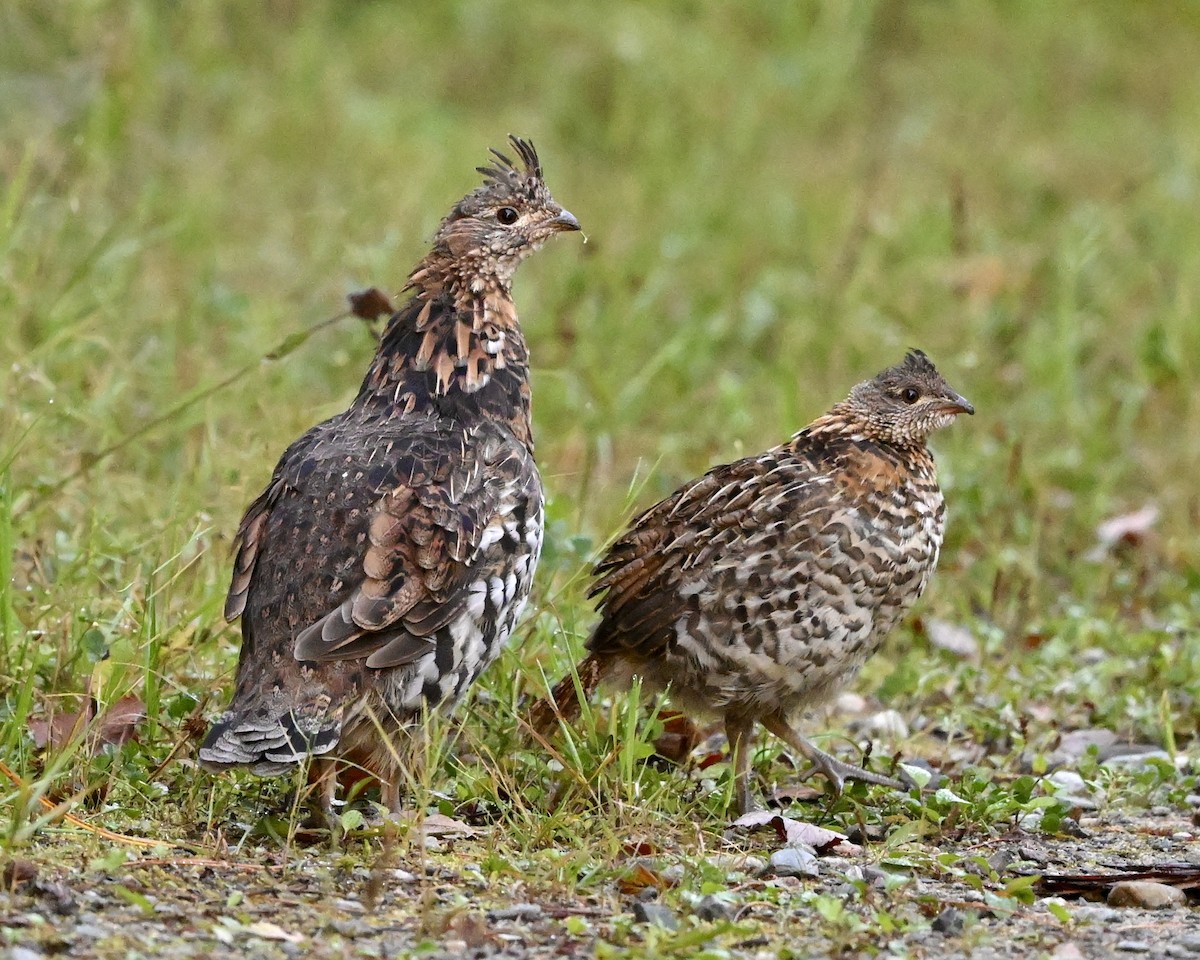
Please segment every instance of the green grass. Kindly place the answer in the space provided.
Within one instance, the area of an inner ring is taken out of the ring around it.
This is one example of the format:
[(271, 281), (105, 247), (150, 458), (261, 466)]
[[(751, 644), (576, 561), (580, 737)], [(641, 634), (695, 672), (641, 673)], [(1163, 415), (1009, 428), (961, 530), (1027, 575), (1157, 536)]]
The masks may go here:
[[(915, 622), (901, 628), (855, 684), (911, 721), (905, 754), (939, 756), (935, 728), (993, 747), (967, 776), (1005, 784), (1067, 728), (1094, 725), (1189, 751), (1200, 724), (1200, 547), (1196, 479), (1200, 464), (1200, 89), (1193, 80), (1200, 13), (1185, 5), (877, 1), (850, 4), (553, 2), (167, 4), (27, 1), (0, 9), (0, 625), (0, 756), (34, 791), (0, 787), (6, 846), (21, 850), (49, 835), (28, 821), (34, 795), (98, 787), (79, 811), (113, 828), (213, 847), (255, 842), (254, 824), (287, 809), (287, 784), (205, 776), (190, 764), (196, 718), (211, 715), (227, 694), (238, 636), (220, 617), (236, 522), (289, 440), (351, 399), (374, 346), (360, 322), (347, 319), (297, 343), (295, 334), (343, 309), (344, 294), (369, 285), (396, 289), (450, 204), (477, 182), (473, 167), (512, 130), (538, 143), (554, 193), (583, 223), (588, 242), (562, 238), (523, 268), (515, 293), (533, 355), (538, 456), (552, 502), (531, 614), (512, 649), (489, 671), (419, 793), (448, 812), (503, 824), (487, 855), (546, 890), (610, 890), (628, 838), (655, 836), (693, 854), (721, 835), (725, 767), (690, 775), (642, 763), (657, 723), (626, 697), (596, 708), (551, 765), (517, 735), (520, 698), (569, 669), (592, 619), (584, 598), (588, 561), (629, 515), (708, 467), (778, 442), (912, 345), (923, 347), (980, 412), (935, 440), (951, 515), (943, 561), (920, 613), (969, 626), (983, 645), (977, 667), (932, 649)], [(136, 742), (94, 756), (74, 745), (58, 760), (33, 748), (28, 720), (77, 707), (85, 688), (105, 704), (134, 692), (150, 709)], [(920, 808), (861, 790), (809, 814), (836, 824), (930, 822)], [(1161, 516), (1143, 542), (1094, 555), (1098, 522), (1152, 503)], [(1003, 830), (1014, 814), (996, 800), (972, 801), (972, 830)], [(767, 784), (789, 779), (775, 745), (761, 744), (757, 767)], [(1127, 781), (1126, 797), (1141, 804), (1171, 785)]]

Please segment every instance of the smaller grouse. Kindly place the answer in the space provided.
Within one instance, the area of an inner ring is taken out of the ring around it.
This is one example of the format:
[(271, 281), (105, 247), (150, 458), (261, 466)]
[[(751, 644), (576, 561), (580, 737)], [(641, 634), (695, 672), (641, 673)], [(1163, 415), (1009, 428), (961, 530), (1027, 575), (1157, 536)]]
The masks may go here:
[[(974, 407), (948, 385), (923, 352), (913, 349), (901, 363), (854, 387), (849, 396), (784, 444), (762, 454), (717, 467), (637, 517), (595, 568), (600, 619), (587, 644), (589, 653), (577, 673), (588, 696), (602, 680), (625, 684), (640, 675), (644, 689), (668, 689), (674, 702), (687, 712), (722, 716), (733, 756), (737, 810), (755, 809), (749, 786), (750, 740), (756, 722), (800, 752), (839, 789), (847, 778), (900, 788), (896, 781), (840, 761), (813, 746), (793, 729), (792, 716), (827, 699), (855, 674), (922, 592), (936, 564), (943, 535), (944, 505), (926, 437)], [(573, 720), (579, 707), (574, 679), (568, 676), (531, 712), (530, 725), (545, 734), (558, 718)]]
[(308, 431), (284, 452), (268, 485), (243, 515), (226, 617), (241, 618), (243, 639), (232, 703), (213, 724), (198, 754), (209, 770), (243, 766), (260, 775), (281, 774), (316, 756), (323, 808), (329, 813), (337, 780), (333, 758), (376, 774), (388, 809), (397, 813), (410, 727), (426, 709), (452, 707), (503, 648), (526, 602), (542, 542), (543, 493), (533, 454), (528, 354), (510, 289), (518, 265), (556, 233), (580, 229), (578, 222), (551, 197), (532, 143), (512, 137), (520, 167), (499, 151), (481, 172), (486, 182), (457, 203), (441, 223), (430, 250), (408, 277), (409, 300), (391, 318), (356, 398), (348, 409)]

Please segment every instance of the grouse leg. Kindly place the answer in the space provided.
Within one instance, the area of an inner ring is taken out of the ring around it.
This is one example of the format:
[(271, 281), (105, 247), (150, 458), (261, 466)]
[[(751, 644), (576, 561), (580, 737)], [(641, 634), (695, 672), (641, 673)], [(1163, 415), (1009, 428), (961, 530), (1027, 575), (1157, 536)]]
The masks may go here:
[(739, 816), (759, 810), (760, 806), (753, 796), (750, 784), (750, 771), (752, 752), (752, 740), (754, 721), (745, 717), (734, 715), (727, 715), (724, 722), (734, 769), (735, 804)]
[(323, 821), (332, 829), (339, 819), (334, 807), (338, 783), (336, 761), (329, 758), (314, 758), (312, 762), (315, 787), (314, 795), (316, 812)]
[(836, 795), (842, 792), (845, 779), (885, 786), (899, 791), (907, 791), (906, 785), (898, 780), (844, 762), (819, 749), (796, 732), (788, 723), (778, 716), (762, 718), (761, 722), (767, 730), (804, 755), (814, 766), (805, 776), (820, 772), (833, 786)]
[(388, 815), (398, 820), (402, 811), (399, 768), (392, 770), (386, 781), (381, 780), (381, 799), (383, 804), (387, 809)]

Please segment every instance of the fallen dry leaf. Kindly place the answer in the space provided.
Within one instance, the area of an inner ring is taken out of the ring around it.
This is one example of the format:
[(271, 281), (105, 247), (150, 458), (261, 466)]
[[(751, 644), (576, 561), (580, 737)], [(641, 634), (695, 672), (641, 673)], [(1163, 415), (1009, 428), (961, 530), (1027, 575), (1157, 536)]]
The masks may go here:
[(654, 855), (660, 852), (658, 845), (651, 841), (645, 840), (631, 840), (626, 842), (622, 845), (622, 849), (625, 854), (631, 856), (635, 856), (646, 857)]
[(38, 749), (59, 750), (85, 732), (94, 753), (106, 744), (121, 745), (134, 738), (137, 730), (146, 718), (146, 706), (140, 698), (131, 694), (115, 702), (100, 717), (96, 717), (97, 704), (94, 697), (86, 695), (81, 710), (54, 714), (50, 719), (35, 718), (28, 721), (28, 728)]
[(296, 944), (301, 943), (304, 939), (304, 935), (294, 932), (287, 931), (275, 923), (268, 921), (257, 921), (244, 928), (247, 934), (267, 940), (279, 941)]
[(1156, 505), (1149, 504), (1138, 510), (1109, 518), (1099, 524), (1095, 530), (1100, 550), (1110, 549), (1117, 545), (1138, 546), (1143, 542), (1159, 518), (1159, 511)]
[(495, 936), (488, 927), (487, 919), (482, 913), (474, 911), (465, 911), (454, 916), (447, 925), (445, 932), (449, 938), (460, 940), (469, 950), (474, 951), (485, 949), (495, 941)]
[(29, 719), (27, 726), (36, 746), (40, 749), (48, 748), (55, 750), (59, 749), (70, 741), (81, 732), (92, 717), (94, 706), (90, 697), (85, 702), (85, 709), (80, 711), (56, 713), (48, 719), (42, 718)]
[(108, 708), (99, 718), (96, 725), (101, 743), (120, 745), (132, 739), (141, 725), (147, 718), (146, 704), (138, 697), (131, 694), (122, 698)]
[(441, 814), (431, 814), (422, 821), (421, 828), (425, 835), (430, 837), (451, 836), (471, 837), (476, 835), (478, 831), (464, 822)]
[(772, 827), (781, 843), (785, 845), (805, 844), (813, 848), (818, 854), (825, 855), (842, 843), (849, 843), (847, 836), (838, 832), (806, 822), (797, 820), (769, 811), (755, 811), (743, 815), (733, 822), (732, 826), (754, 829), (764, 826)]
[(4, 889), (10, 892), (15, 892), (18, 888), (33, 882), (38, 878), (38, 866), (29, 860), (15, 859), (5, 863), (0, 874)]
[(629, 896), (637, 896), (643, 889), (650, 888), (662, 890), (674, 884), (659, 872), (643, 862), (635, 862), (631, 867), (618, 881), (618, 886), (622, 894)]

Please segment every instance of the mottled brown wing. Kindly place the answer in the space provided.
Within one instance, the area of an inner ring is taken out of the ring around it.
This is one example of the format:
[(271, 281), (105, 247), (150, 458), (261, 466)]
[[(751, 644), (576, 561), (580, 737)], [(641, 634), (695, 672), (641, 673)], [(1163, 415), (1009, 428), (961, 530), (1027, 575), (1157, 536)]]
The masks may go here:
[(815, 518), (829, 508), (829, 480), (817, 474), (810, 465), (774, 449), (764, 455), (717, 467), (636, 518), (595, 568), (597, 579), (589, 595), (602, 597), (597, 605), (602, 618), (588, 642), (588, 649), (599, 656), (632, 652), (649, 660), (662, 652), (673, 639), (675, 623), (687, 613), (688, 598), (679, 592), (684, 581), (693, 578), (688, 571), (710, 568), (725, 560), (736, 563), (746, 545), (745, 530), (757, 530), (770, 537), (784, 525), (793, 529), (811, 517), (814, 532), (827, 526), (828, 517)]
[(373, 508), (362, 547), (361, 577), (343, 601), (297, 635), (293, 654), (301, 661), (321, 661), (366, 658), (367, 667), (383, 669), (415, 661), (432, 650), (432, 635), (465, 611), (483, 552), (501, 537), (506, 523), (536, 492), (537, 477), (528, 450), (510, 438), (504, 440), (492, 426), (484, 426), (441, 442), (437, 462), (430, 463), (429, 443), (423, 445), (424, 468), (417, 477), (403, 468)]
[(281, 458), (270, 483), (245, 511), (236, 535), (234, 569), (224, 609), (225, 619), (231, 622), (241, 617), (245, 610), (249, 591), (254, 578), (259, 552), (264, 540), (267, 523), (274, 505), (290, 488), (285, 476), (288, 465), (305, 461), (316, 442), (319, 428), (315, 428), (291, 445)]

